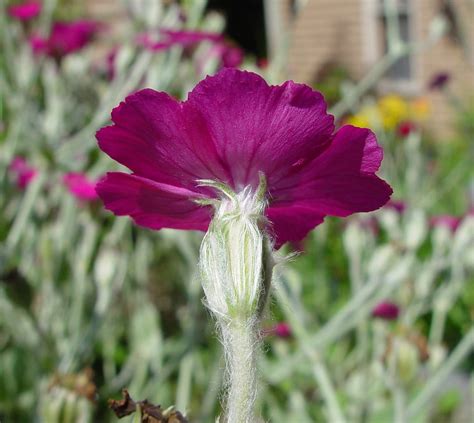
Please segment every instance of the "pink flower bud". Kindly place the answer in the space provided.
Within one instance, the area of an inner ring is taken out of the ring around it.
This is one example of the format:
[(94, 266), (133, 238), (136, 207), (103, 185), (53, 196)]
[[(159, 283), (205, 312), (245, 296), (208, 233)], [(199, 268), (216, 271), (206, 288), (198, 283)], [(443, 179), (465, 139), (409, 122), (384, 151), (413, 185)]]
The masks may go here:
[(11, 17), (20, 21), (27, 21), (33, 19), (38, 16), (41, 12), (42, 6), (40, 2), (36, 1), (28, 1), (17, 5), (13, 5), (8, 8), (8, 13)]
[(378, 318), (386, 320), (394, 320), (398, 318), (399, 314), (399, 307), (395, 304), (388, 301), (378, 303), (372, 311), (372, 316)]
[(82, 173), (67, 173), (63, 178), (64, 183), (70, 192), (72, 194), (78, 199), (82, 201), (92, 201), (98, 198), (97, 194), (95, 190), (95, 182), (88, 179), (86, 175)]
[(23, 157), (17, 156), (11, 162), (9, 166), (9, 172), (13, 175), (16, 180), (16, 183), (19, 188), (24, 189), (32, 182), (37, 175), (37, 170), (29, 165)]

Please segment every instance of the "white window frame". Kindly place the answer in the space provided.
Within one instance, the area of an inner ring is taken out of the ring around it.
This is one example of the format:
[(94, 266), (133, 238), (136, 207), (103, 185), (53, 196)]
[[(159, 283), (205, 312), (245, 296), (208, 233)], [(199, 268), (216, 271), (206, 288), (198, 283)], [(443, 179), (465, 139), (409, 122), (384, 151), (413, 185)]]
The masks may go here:
[[(364, 16), (364, 22), (368, 24), (364, 41), (368, 41), (363, 56), (367, 58), (366, 62), (373, 64), (380, 60), (386, 53), (384, 44), (377, 39), (384, 11), (383, 4), (380, 0), (361, 0), (363, 4)], [(421, 61), (419, 55), (415, 54), (410, 54), (410, 77), (406, 79), (394, 79), (387, 75), (379, 81), (378, 88), (382, 93), (391, 92), (396, 92), (405, 95), (411, 96), (418, 95), (422, 89), (421, 82)], [(419, 28), (420, 28), (419, 22), (420, 18), (417, 7), (420, 3), (416, 0), (407, 0), (407, 10), (404, 12), (408, 14), (409, 32), (411, 41), (415, 41), (420, 38)]]

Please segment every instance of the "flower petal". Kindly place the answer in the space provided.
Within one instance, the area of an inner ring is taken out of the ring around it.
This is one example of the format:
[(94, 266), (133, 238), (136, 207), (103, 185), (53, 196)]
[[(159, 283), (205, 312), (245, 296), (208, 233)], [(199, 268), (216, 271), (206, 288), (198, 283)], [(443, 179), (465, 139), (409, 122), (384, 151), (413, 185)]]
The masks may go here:
[(389, 200), (392, 190), (387, 183), (375, 175), (380, 165), (383, 154), (382, 150), (377, 143), (375, 136), (370, 130), (349, 126), (345, 126), (337, 132), (330, 146), (310, 163), (273, 189), (271, 193), (274, 204), (279, 205), (293, 204), (302, 205), (313, 208), (323, 215), (346, 216), (355, 212), (372, 211), (381, 207)]
[(196, 180), (204, 179), (227, 180), (226, 171), (219, 162), (217, 153), (201, 123), (185, 116), (181, 104), (167, 94), (149, 89), (145, 89), (131, 95), (112, 111), (112, 119), (115, 125), (101, 129), (96, 135), (101, 149), (114, 159), (126, 166), (136, 174), (153, 180), (178, 186), (184, 186), (191, 189), (196, 187)]
[(275, 248), (279, 248), (286, 242), (296, 242), (302, 240), (307, 234), (310, 231), (323, 222), (324, 216), (314, 209), (309, 207), (294, 205), (286, 207), (271, 207), (267, 209), (266, 214), (271, 223), (269, 230), (274, 237), (275, 244)]
[(39, 1), (27, 1), (26, 2), (8, 7), (7, 11), (10, 16), (17, 19), (21, 21), (27, 21), (36, 17), (41, 13), (42, 5)]
[(107, 209), (118, 215), (129, 215), (139, 225), (154, 229), (169, 228), (195, 230), (207, 230), (211, 217), (211, 208), (198, 205), (192, 200), (203, 198), (199, 194), (180, 187), (155, 182), (145, 178), (118, 172), (110, 172), (96, 185), (96, 191), (104, 203)]
[(223, 180), (238, 191), (247, 185), (258, 186), (258, 171), (264, 171), (270, 185), (286, 175), (290, 171), (293, 164), (302, 160), (310, 160), (325, 148), (333, 130), (333, 117), (326, 113), (326, 105), (321, 94), (304, 85), (289, 81), (280, 86), (270, 86), (257, 74), (228, 68), (200, 82), (190, 94), (183, 106), (187, 116), (192, 116), (194, 121), (201, 121), (205, 124), (210, 138), (231, 176), (231, 180)]

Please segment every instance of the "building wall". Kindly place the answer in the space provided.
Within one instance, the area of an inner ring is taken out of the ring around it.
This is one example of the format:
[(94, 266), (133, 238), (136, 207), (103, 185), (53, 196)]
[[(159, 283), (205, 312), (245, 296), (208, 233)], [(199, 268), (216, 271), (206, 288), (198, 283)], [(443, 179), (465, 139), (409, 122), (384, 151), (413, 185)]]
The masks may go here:
[[(329, 63), (345, 65), (355, 79), (359, 79), (383, 56), (383, 46), (377, 0), (308, 0), (300, 2), (302, 6), (297, 14), (291, 14), (291, 0), (283, 0), (281, 6), (282, 16), (285, 20), (285, 28), (289, 30), (288, 76), (293, 79), (310, 83), (314, 82), (322, 68)], [(409, 84), (389, 85), (391, 91), (398, 90), (407, 95), (416, 96), (426, 96), (430, 101), (432, 108), (430, 125), (435, 133), (446, 135), (450, 132), (455, 117), (454, 112), (445, 95), (439, 92), (429, 92), (426, 88), (433, 75), (439, 72), (449, 72), (452, 77), (449, 88), (454, 93), (467, 101), (470, 95), (474, 96), (474, 4), (468, 0), (452, 0), (457, 12), (458, 20), (467, 43), (463, 47), (449, 35), (445, 36), (432, 47), (413, 57), (413, 77)], [(432, 22), (439, 12), (441, 0), (411, 0), (410, 5), (411, 33), (414, 40), (423, 40), (428, 36)], [(387, 91), (387, 83), (379, 85)]]
[[(311, 82), (316, 79), (318, 72), (326, 65), (335, 62), (347, 66), (355, 77), (360, 77), (363, 72), (362, 64), (363, 46), (361, 41), (363, 37), (362, 30), (362, 13), (360, 1), (355, 0), (309, 0), (298, 13), (290, 24), (288, 71), (291, 77), (299, 81)], [(291, 2), (287, 1), (286, 6), (289, 11)]]
[[(474, 90), (474, 2), (469, 6), (469, 0), (455, 0), (453, 2), (458, 11), (459, 23), (466, 36), (466, 43), (464, 47), (449, 35), (444, 37), (432, 48), (426, 50), (421, 56), (422, 64), (420, 77), (422, 86), (426, 87), (435, 72), (446, 71), (451, 75), (451, 80), (448, 86), (448, 91), (466, 102), (470, 101), (473, 108)], [(451, 125), (457, 117), (445, 94), (439, 91), (430, 91), (427, 95), (432, 105), (432, 115), (431, 124), (434, 131), (443, 134), (449, 134)], [(422, 31), (426, 34), (430, 23), (435, 16), (437, 11), (431, 0), (422, 0), (420, 6), (421, 25)]]

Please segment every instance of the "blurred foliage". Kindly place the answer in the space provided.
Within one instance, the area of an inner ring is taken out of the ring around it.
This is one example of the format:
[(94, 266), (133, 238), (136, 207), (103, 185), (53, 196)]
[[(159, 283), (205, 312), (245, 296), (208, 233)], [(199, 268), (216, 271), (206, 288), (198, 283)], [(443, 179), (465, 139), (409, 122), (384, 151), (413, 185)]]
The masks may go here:
[[(459, 131), (465, 134), (472, 139), (472, 136), (474, 136), (474, 97), (470, 97), (463, 103), (459, 109), (458, 119), (457, 124)], [(472, 144), (471, 146), (471, 153), (472, 151)]]
[(338, 102), (342, 96), (342, 85), (351, 79), (348, 70), (341, 65), (331, 63), (323, 66), (316, 76), (313, 84), (313, 88), (321, 92), (324, 96), (329, 106), (331, 106)]

